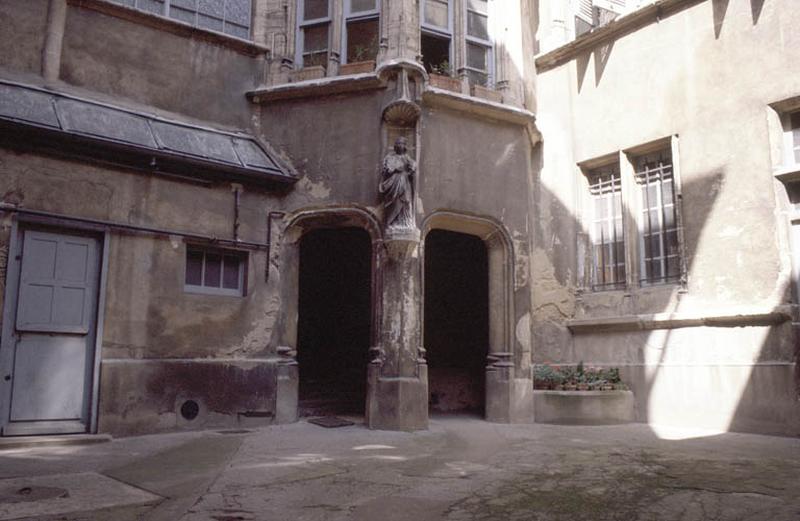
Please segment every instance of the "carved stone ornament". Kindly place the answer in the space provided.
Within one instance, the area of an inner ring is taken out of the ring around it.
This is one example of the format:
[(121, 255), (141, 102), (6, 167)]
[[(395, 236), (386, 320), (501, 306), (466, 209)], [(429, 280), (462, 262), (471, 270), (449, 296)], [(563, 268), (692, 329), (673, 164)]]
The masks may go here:
[(381, 180), (379, 184), (379, 192), (381, 196), (385, 212), (385, 225), (388, 230), (402, 230), (415, 229), (415, 223), (413, 205), (414, 196), (413, 192), (416, 163), (407, 152), (407, 143), (405, 137), (398, 137), (392, 151), (384, 158), (381, 171)]
[(417, 103), (410, 99), (409, 88), (409, 78), (407, 69), (401, 68), (398, 74), (398, 98), (388, 104), (383, 111), (383, 118), (386, 123), (395, 126), (409, 128), (414, 127), (421, 113), (421, 109)]

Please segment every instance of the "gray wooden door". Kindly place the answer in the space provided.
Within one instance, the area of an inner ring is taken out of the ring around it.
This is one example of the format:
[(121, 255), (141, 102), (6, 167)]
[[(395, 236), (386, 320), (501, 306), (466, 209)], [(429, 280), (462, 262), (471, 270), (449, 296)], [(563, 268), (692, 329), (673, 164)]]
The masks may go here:
[(22, 231), (22, 250), (15, 260), (19, 262), (17, 269), (8, 271), (18, 273), (17, 300), (5, 304), (15, 306), (13, 334), (4, 338), (4, 349), (13, 349), (13, 357), (4, 357), (6, 365), (3, 369), (6, 374), (10, 371), (10, 385), (5, 386), (6, 399), (9, 399), (3, 430), (3, 435), (66, 433), (88, 432), (92, 390), (99, 273), (100, 242), (92, 237), (28, 230)]

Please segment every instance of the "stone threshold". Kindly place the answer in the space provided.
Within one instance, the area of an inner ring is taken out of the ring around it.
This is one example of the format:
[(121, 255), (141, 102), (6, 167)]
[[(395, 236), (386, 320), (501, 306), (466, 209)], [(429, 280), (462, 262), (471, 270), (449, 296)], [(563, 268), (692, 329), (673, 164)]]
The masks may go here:
[(85, 445), (109, 442), (112, 441), (112, 436), (107, 434), (72, 434), (68, 435), (27, 436), (0, 437), (0, 451), (33, 448), (44, 447), (67, 446)]
[(592, 318), (573, 319), (566, 322), (568, 329), (576, 334), (608, 332), (641, 331), (659, 329), (671, 329), (689, 327), (725, 327), (768, 326), (775, 325), (792, 320), (794, 310), (791, 305), (782, 305), (770, 310), (754, 310), (712, 313), (684, 312), (647, 314)]

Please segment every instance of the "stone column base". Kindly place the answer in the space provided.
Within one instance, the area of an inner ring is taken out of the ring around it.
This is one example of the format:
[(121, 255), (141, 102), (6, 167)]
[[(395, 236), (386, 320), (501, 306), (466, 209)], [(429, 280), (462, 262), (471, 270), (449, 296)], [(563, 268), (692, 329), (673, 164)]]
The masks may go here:
[(370, 429), (407, 431), (424, 430), (428, 428), (428, 387), (427, 366), (423, 364), (418, 365), (418, 373), (416, 377), (389, 377), (380, 375), (381, 368), (380, 364), (371, 364), (368, 369), (367, 414), (366, 423)]
[(533, 389), (532, 380), (528, 378), (516, 378), (513, 365), (511, 366), (488, 366), (486, 373), (486, 421), (498, 423), (534, 423)]

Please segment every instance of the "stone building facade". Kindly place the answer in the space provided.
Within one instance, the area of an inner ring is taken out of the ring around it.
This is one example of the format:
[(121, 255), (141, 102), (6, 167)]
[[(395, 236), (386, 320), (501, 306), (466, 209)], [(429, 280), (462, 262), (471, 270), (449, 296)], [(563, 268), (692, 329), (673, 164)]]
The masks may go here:
[(88, 432), (123, 434), (292, 422), (304, 414), (360, 412), (371, 429), (426, 429), (430, 412), (476, 411), (489, 421), (527, 423), (535, 420), (531, 374), (536, 363), (617, 365), (635, 392), (637, 421), (792, 435), (800, 433), (792, 276), (793, 132), (800, 88), (790, 71), (797, 60), (791, 0), (673, 1), (600, 7), (594, 28), (580, 28), (582, 2), (516, 0), (0, 0), (0, 83), (0, 171), (2, 182), (3, 309), (0, 351), (0, 425), (3, 435)]

